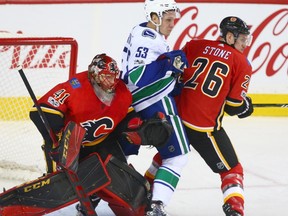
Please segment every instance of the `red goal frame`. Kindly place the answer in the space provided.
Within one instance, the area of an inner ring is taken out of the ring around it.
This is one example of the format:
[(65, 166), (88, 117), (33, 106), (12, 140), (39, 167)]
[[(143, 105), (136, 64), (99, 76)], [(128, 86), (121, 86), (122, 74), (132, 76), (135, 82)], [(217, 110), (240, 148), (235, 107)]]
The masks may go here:
[[(45, 171), (45, 164), (42, 151), (40, 145), (43, 141), (43, 139), (34, 126), (29, 120), (29, 111), (32, 106), (31, 100), (18, 74), (13, 72), (18, 70), (18, 65), (21, 66), (28, 76), (34, 92), (40, 97), (44, 92), (49, 90), (57, 82), (52, 79), (56, 78), (62, 81), (72, 78), (77, 72), (78, 48), (78, 43), (74, 38), (68, 37), (42, 37), (30, 35), (14, 34), (7, 32), (0, 31), (0, 54), (1, 58), (0, 71), (1, 78), (3, 83), (0, 89), (1, 94), (0, 97), (0, 145), (1, 149), (0, 160), (0, 179), (5, 178), (23, 181), (27, 181), (38, 177)], [(37, 81), (43, 73), (47, 73), (42, 82)], [(17, 130), (17, 132), (12, 135), (8, 132)], [(33, 158), (30, 154), (33, 148)], [(40, 73), (35, 73), (38, 69)], [(2, 77), (3, 73), (6, 76)]]
[[(25, 45), (40, 45), (38, 44), (45, 45), (70, 45), (71, 47), (71, 56), (69, 65), (69, 78), (70, 78), (76, 74), (78, 53), (78, 45), (77, 41), (73, 38), (65, 37), (12, 37), (6, 38), (0, 38), (0, 46), (7, 45), (20, 45), (18, 46)], [(14, 65), (15, 69), (18, 65)], [(23, 68), (25, 69), (25, 65)]]

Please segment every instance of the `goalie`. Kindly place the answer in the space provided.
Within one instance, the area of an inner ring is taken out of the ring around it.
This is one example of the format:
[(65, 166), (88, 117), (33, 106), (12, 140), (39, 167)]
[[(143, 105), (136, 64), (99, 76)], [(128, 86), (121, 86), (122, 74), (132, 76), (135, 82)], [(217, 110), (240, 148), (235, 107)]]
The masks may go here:
[[(150, 120), (142, 121), (130, 107), (132, 101), (132, 97), (130, 92), (122, 81), (118, 79), (119, 71), (116, 61), (105, 54), (99, 54), (94, 57), (91, 63), (88, 67), (88, 71), (78, 73), (71, 79), (54, 87), (43, 96), (38, 101), (42, 111), (43, 111), (53, 132), (61, 141), (57, 143), (53, 142), (34, 106), (30, 112), (30, 117), (40, 132), (44, 139), (44, 144), (41, 148), (44, 150), (47, 167), (47, 173), (51, 173), (57, 170), (57, 165), (63, 156), (63, 138), (62, 133), (65, 133), (65, 128), (69, 122), (73, 122), (77, 125), (85, 129), (84, 136), (80, 139), (81, 145), (79, 156), (80, 161), (95, 151), (104, 162), (111, 155), (121, 162), (118, 164), (122, 170), (126, 171), (130, 174), (124, 176), (136, 176), (145, 186), (148, 182), (133, 169), (127, 169), (127, 162), (117, 139), (127, 138), (131, 143), (139, 145), (153, 145), (158, 147), (166, 142), (172, 132), (171, 127), (163, 115), (160, 113), (154, 118)], [(149, 191), (146, 191), (139, 202), (142, 206), (135, 205), (133, 196), (130, 201), (125, 200), (135, 209), (133, 214), (137, 214), (145, 208), (149, 201)], [(91, 203), (96, 207), (102, 197), (104, 200), (106, 196), (100, 193), (90, 196)], [(130, 177), (124, 181), (113, 179), (114, 175), (113, 172), (110, 176), (112, 180), (111, 184), (118, 184), (122, 182), (133, 185), (132, 181)], [(123, 214), (120, 201), (117, 208), (111, 209), (117, 214)], [(78, 215), (87, 215), (78, 203), (77, 207)], [(114, 195), (121, 198), (119, 193), (125, 194), (125, 185), (123, 185), (123, 191), (118, 192)]]

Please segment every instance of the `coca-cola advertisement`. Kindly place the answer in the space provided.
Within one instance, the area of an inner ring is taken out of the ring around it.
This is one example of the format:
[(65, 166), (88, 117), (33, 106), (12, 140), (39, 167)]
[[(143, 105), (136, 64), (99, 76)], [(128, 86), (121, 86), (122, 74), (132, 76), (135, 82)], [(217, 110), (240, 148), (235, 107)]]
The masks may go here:
[[(134, 26), (146, 21), (144, 11), (144, 1), (84, 1), (79, 4), (75, 1), (70, 5), (68, 1), (54, 1), (49, 1), (25, 1), (13, 1), (17, 4), (9, 4), (5, 1), (0, 2), (0, 11), (3, 21), (0, 26), (0, 30), (16, 34), (20, 32), (25, 36), (30, 35), (36, 36), (69, 37), (75, 38), (79, 45), (77, 67), (77, 72), (86, 70), (92, 55), (103, 52), (113, 56), (120, 64), (122, 55), (122, 50), (127, 39), (129, 33)], [(213, 1), (203, 1), (199, 2), (179, 1), (178, 5), (181, 10), (181, 15), (168, 39), (171, 49), (179, 49), (189, 40), (200, 38), (216, 40), (219, 36), (219, 24), (224, 17), (233, 15), (243, 19), (250, 27), (253, 39), (250, 47), (246, 48), (245, 53), (253, 68), (253, 72), (249, 92), (259, 94), (288, 94), (288, 22), (288, 3), (282, 0), (276, 1), (264, 0), (261, 5), (255, 1), (235, 1), (231, 3), (224, 1), (220, 3)], [(127, 14), (127, 8), (131, 9)]]
[[(252, 65), (253, 69), (253, 78), (251, 81), (250, 92), (259, 93), (288, 93), (288, 22), (288, 8), (283, 8), (267, 11), (267, 14), (260, 16), (251, 16), (246, 13), (242, 15), (238, 12), (232, 13), (225, 11), (222, 16), (215, 16), (216, 13), (208, 14), (205, 6), (200, 4), (199, 6), (189, 6), (182, 8), (181, 17), (177, 23), (173, 32), (168, 40), (173, 44), (173, 49), (180, 49), (187, 41), (195, 39), (206, 39), (217, 40), (219, 36), (219, 24), (224, 16), (235, 15), (246, 21), (250, 28), (253, 39), (251, 45), (244, 51)], [(221, 4), (212, 5), (216, 11), (221, 11)], [(257, 8), (265, 8), (265, 5), (261, 5)], [(230, 11), (238, 11), (233, 9), (233, 4)], [(252, 7), (257, 7), (253, 5)]]

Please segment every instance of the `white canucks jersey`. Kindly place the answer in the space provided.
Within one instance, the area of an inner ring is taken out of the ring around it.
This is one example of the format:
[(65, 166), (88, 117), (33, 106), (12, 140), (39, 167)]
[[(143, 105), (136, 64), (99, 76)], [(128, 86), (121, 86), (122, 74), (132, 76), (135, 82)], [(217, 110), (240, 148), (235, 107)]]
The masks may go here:
[[(164, 36), (160, 34), (156, 31), (150, 28), (146, 27), (147, 23), (143, 23), (133, 28), (128, 38), (125, 46), (123, 50), (122, 61), (122, 73), (121, 77), (126, 83), (132, 94), (133, 100), (132, 104), (137, 112), (142, 110), (167, 96), (174, 88), (175, 80), (171, 75), (167, 75), (165, 71), (159, 71), (159, 67), (155, 66), (157, 58), (164, 53), (169, 52), (169, 46)], [(163, 74), (163, 76), (159, 76), (159, 74)]]
[(126, 72), (130, 70), (136, 66), (148, 64), (155, 60), (162, 54), (166, 52), (171, 51), (165, 37), (153, 29), (146, 27), (147, 22), (136, 26), (132, 29), (124, 47), (122, 57), (122, 78)]

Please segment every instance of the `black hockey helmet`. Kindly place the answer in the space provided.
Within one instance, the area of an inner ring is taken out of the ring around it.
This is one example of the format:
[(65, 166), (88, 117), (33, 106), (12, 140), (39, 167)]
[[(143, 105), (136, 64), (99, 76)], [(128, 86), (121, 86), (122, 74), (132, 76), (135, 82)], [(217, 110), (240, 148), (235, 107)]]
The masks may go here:
[(233, 16), (230, 16), (223, 19), (220, 24), (220, 36), (224, 39), (226, 35), (228, 31), (229, 32), (233, 33), (234, 37), (237, 38), (240, 33), (242, 34), (249, 35), (250, 33), (249, 27), (247, 25), (244, 21), (237, 17)]

